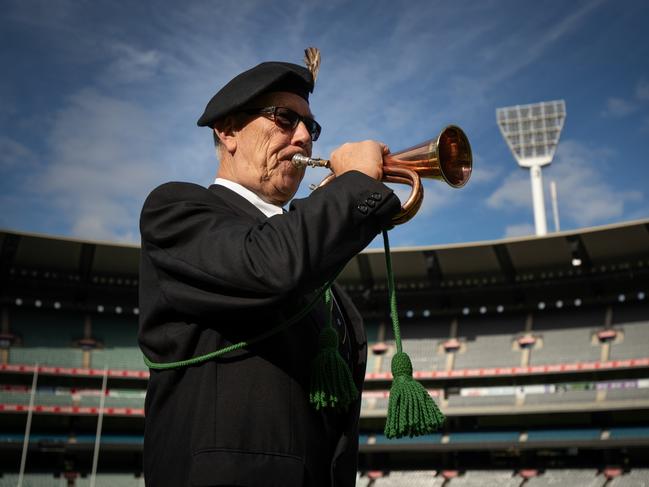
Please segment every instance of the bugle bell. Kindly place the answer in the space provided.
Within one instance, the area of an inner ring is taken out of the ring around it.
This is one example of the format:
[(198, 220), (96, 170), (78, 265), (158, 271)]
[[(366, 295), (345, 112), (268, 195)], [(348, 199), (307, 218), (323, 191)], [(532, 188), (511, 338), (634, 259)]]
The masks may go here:
[[(412, 188), (411, 194), (402, 206), (401, 211), (391, 220), (395, 225), (407, 222), (414, 216), (421, 206), (423, 199), (423, 187), (421, 183), (421, 178), (428, 178), (440, 180), (455, 188), (459, 188), (465, 185), (469, 179), (472, 171), (472, 154), (470, 145), (467, 137), (461, 128), (453, 125), (449, 125), (441, 131), (437, 137), (401, 151), (385, 155), (383, 162), (383, 181), (394, 183), (409, 184)], [(306, 166), (317, 167), (331, 167), (328, 160), (308, 157), (297, 153), (292, 159), (293, 164), (298, 167)], [(320, 183), (318, 188), (328, 184), (335, 176), (332, 172)]]

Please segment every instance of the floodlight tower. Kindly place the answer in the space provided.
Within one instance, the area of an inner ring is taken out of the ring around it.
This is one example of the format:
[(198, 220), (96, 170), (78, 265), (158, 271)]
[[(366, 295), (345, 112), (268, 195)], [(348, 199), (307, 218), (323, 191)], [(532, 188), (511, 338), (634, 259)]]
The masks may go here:
[(496, 114), (498, 125), (503, 136), (520, 167), (530, 169), (536, 235), (546, 235), (547, 227), (545, 212), (541, 167), (550, 164), (554, 156), (566, 115), (565, 102), (560, 100), (532, 104), (511, 106), (497, 109)]

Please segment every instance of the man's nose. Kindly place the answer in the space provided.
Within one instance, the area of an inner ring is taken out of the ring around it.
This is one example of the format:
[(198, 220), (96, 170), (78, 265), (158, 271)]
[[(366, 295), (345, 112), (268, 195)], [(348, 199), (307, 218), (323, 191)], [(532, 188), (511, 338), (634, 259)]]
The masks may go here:
[(311, 135), (303, 121), (299, 121), (299, 122), (293, 134), (292, 144), (300, 146), (305, 147), (312, 144)]

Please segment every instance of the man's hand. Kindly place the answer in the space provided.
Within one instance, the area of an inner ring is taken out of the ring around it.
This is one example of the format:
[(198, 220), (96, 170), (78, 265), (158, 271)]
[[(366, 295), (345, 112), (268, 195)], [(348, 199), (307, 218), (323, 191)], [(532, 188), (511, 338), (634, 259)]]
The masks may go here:
[(389, 153), (388, 147), (384, 144), (375, 141), (368, 140), (361, 142), (347, 143), (334, 150), (331, 154), (330, 159), (331, 170), (338, 176), (348, 171), (355, 170), (363, 173), (377, 180), (381, 180), (383, 171), (383, 157)]

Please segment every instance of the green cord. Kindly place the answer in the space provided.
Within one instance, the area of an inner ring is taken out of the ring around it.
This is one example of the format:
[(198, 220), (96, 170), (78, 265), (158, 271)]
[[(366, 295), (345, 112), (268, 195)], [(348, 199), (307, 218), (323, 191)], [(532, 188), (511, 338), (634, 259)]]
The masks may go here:
[(144, 362), (149, 368), (157, 370), (165, 370), (193, 365), (207, 361), (211, 359), (219, 357), (231, 352), (242, 349), (259, 342), (289, 327), (306, 316), (314, 307), (328, 290), (330, 294), (330, 288), (335, 278), (319, 289), (313, 300), (304, 308), (286, 321), (255, 337), (249, 340), (245, 340), (225, 347), (209, 353), (188, 359), (175, 362), (163, 363), (153, 362), (143, 354)]
[(388, 283), (390, 314), (395, 342), (397, 349), (397, 353), (402, 353), (402, 347), (400, 331), (400, 325), (398, 317), (394, 273), (393, 274), (390, 248), (387, 230), (383, 230), (384, 249)]

